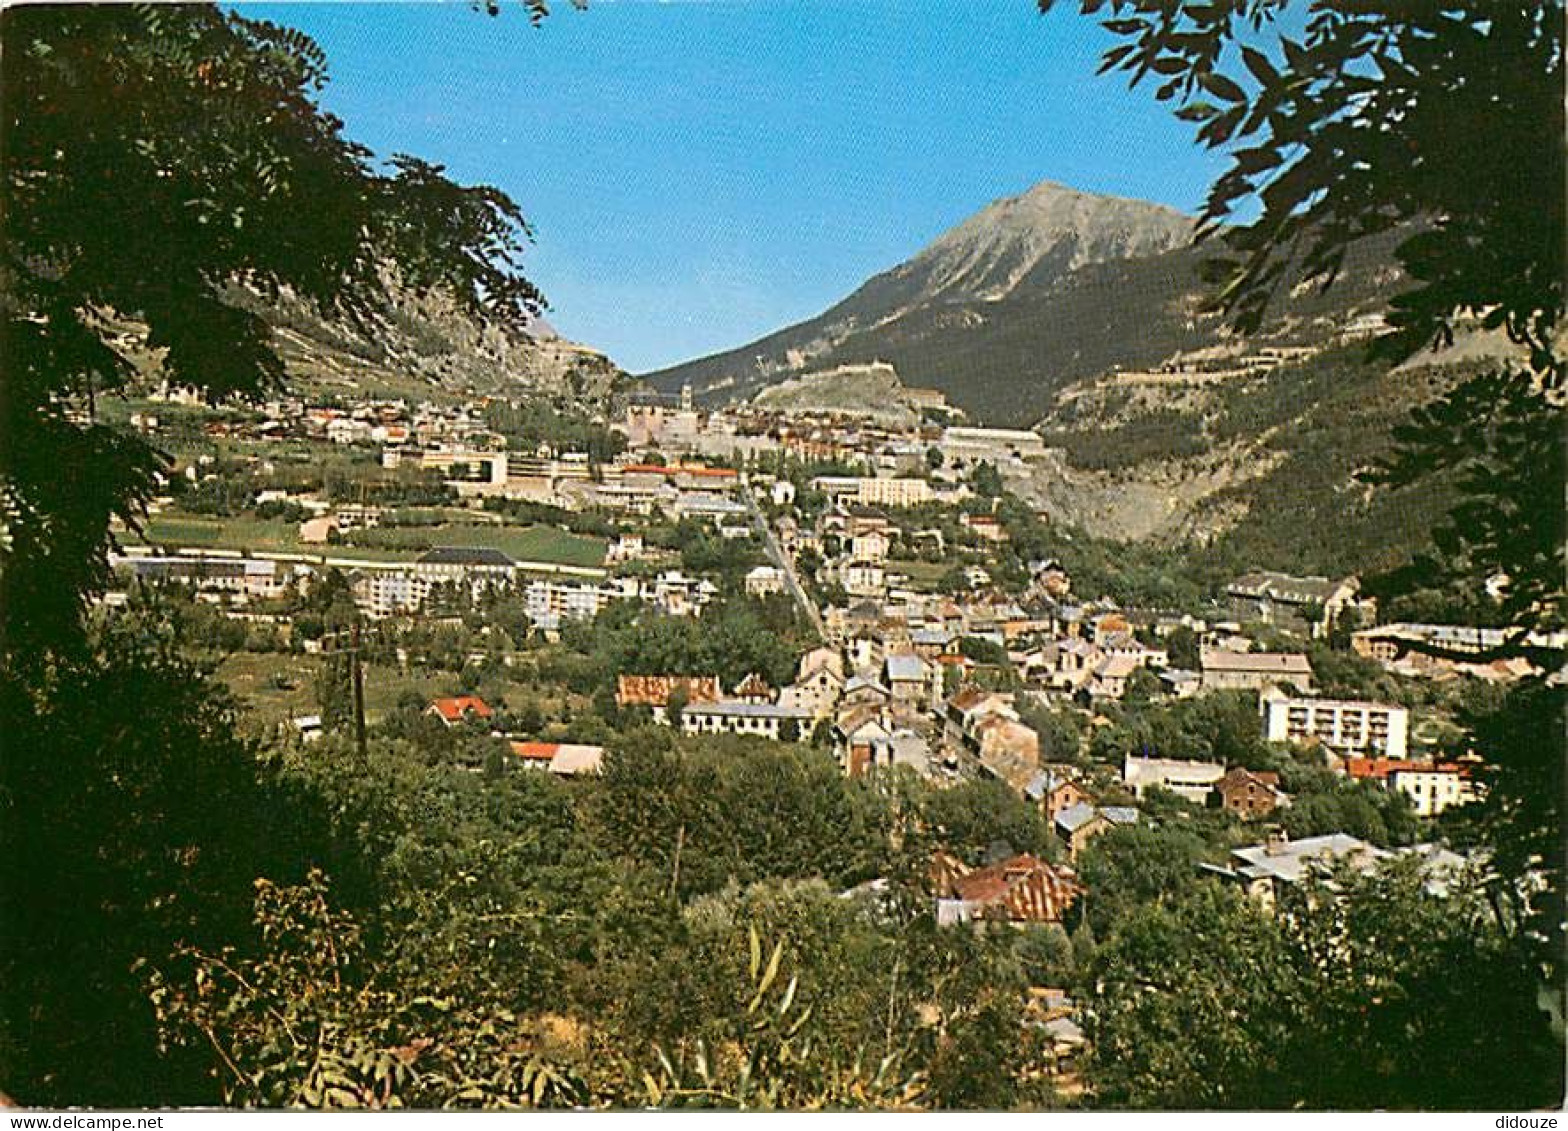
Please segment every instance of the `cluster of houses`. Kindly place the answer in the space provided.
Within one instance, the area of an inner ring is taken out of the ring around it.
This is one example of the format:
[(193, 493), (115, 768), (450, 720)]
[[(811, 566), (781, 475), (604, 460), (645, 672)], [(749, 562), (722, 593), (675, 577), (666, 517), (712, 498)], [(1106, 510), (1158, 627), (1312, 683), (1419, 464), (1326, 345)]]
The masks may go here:
[[(311, 404), (295, 396), (264, 401), (258, 413), (244, 415), (229, 413), (203, 424), (207, 435), (251, 442), (293, 440), (348, 445), (376, 445), (399, 448), (410, 444), (468, 446), (504, 445), (504, 438), (490, 430), (483, 420), (484, 401), (453, 405), (392, 399), (360, 398), (341, 405)], [(201, 393), (192, 387), (165, 386), (149, 398), (155, 402), (199, 405), (206, 402)], [(156, 414), (140, 413), (135, 423), (142, 431), (156, 431), (161, 424)]]
[[(847, 647), (819, 646), (802, 657), (794, 683), (775, 690), (753, 672), (727, 690), (713, 674), (621, 675), (617, 703), (650, 708), (656, 721), (671, 722), (670, 696), (679, 698), (678, 725), (690, 734), (741, 734), (793, 742), (826, 733), (844, 771), (852, 776), (902, 764), (927, 777), (943, 780), (967, 773), (995, 778), (1044, 809), (1072, 855), (1107, 826), (1136, 821), (1136, 811), (1096, 805), (1077, 768), (1045, 760), (1039, 733), (1023, 720), (1019, 692), (992, 690), (964, 680), (962, 662), (946, 667), (950, 641), (913, 634), (905, 639), (851, 640)], [(1407, 795), (1418, 815), (1429, 816), (1476, 798), (1474, 762), (1437, 762), (1410, 758), (1408, 709), (1397, 705), (1311, 697), (1312, 667), (1303, 654), (1240, 653), (1204, 650), (1202, 685), (1258, 693), (1260, 733), (1266, 740), (1318, 748), (1325, 765), (1358, 780), (1370, 780)], [(1120, 785), (1138, 799), (1155, 786), (1197, 803), (1216, 806), (1250, 821), (1290, 802), (1274, 773), (1212, 762), (1128, 756)], [(957, 689), (946, 693), (948, 670), (956, 677)]]
[(385, 449), (381, 457), (384, 467), (411, 465), (436, 473), (463, 500), (499, 498), (539, 503), (570, 511), (597, 510), (614, 513), (712, 520), (743, 530), (749, 527), (749, 510), (736, 496), (743, 480), (736, 470), (693, 462), (669, 464), (643, 462), (633, 453), (594, 465), (585, 451), (560, 452), (544, 444), (531, 455), (498, 448), (465, 448)]
[[(963, 416), (938, 390), (902, 388), (899, 406), (881, 404), (863, 409), (791, 407), (754, 403), (703, 409), (695, 405), (689, 387), (674, 396), (646, 392), (631, 397), (616, 428), (626, 436), (629, 449), (639, 451), (652, 449), (684, 455), (731, 459), (781, 452), (806, 460), (864, 463), (876, 469), (877, 475), (923, 470), (933, 447), (943, 455), (943, 467), (957, 469), (986, 460), (1000, 467), (1016, 466), (1048, 454), (1040, 434), (1026, 430), (973, 427), (935, 423)], [(950, 478), (940, 474), (934, 478), (940, 483)]]

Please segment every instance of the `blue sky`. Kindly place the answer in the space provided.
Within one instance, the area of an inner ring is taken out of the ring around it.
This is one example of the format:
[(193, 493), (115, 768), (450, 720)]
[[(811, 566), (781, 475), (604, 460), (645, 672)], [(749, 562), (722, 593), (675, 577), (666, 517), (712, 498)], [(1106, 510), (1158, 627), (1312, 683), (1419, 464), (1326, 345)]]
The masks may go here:
[(1064, 3), (1048, 17), (1024, 0), (593, 0), (586, 11), (562, 2), (540, 28), (531, 27), (518, 4), (494, 20), (461, 3), (239, 5), (241, 11), (302, 29), (326, 49), (333, 74), (323, 102), (346, 121), (348, 135), (383, 154), (402, 151), (445, 164), (457, 180), (493, 183), (514, 197), (536, 230), (526, 269), (551, 302), (550, 320), (563, 334), (603, 349), (636, 373), (736, 345), (816, 313), (991, 201), (1049, 178), (1081, 189), (1156, 200), (1192, 212), (1219, 166), (1145, 89), (1129, 93), (1123, 80), (1093, 74), (1108, 35)]

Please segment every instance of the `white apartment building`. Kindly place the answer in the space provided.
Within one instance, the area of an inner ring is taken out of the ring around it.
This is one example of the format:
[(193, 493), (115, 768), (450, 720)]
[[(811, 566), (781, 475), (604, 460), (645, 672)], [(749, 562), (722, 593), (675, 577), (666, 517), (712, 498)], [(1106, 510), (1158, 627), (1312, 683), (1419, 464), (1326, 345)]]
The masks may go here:
[(915, 506), (928, 502), (933, 498), (931, 488), (927, 480), (908, 478), (863, 478), (858, 481), (857, 501), (867, 505), (879, 505), (899, 508)]
[(1317, 741), (1338, 755), (1373, 755), (1401, 760), (1408, 755), (1409, 716), (1406, 708), (1370, 702), (1292, 697), (1274, 687), (1260, 694), (1265, 738), (1270, 741), (1287, 742)]
[(812, 480), (813, 489), (821, 491), (835, 499), (867, 505), (899, 508), (915, 506), (931, 501), (934, 496), (930, 485), (926, 480), (917, 478), (820, 476)]
[(1405, 793), (1410, 798), (1416, 814), (1423, 817), (1435, 816), (1451, 806), (1467, 804), (1477, 797), (1473, 781), (1463, 767), (1453, 764), (1411, 763), (1390, 770), (1387, 777), (1389, 788)]
[(421, 576), (409, 568), (383, 568), (363, 567), (353, 574), (352, 587), (357, 604), (372, 616), (387, 616), (417, 612), (423, 605), (433, 585), (429, 578)]
[(530, 582), (524, 589), (524, 613), (534, 625), (554, 627), (564, 620), (588, 620), (597, 615), (618, 594), (612, 589), (589, 583), (566, 583), (541, 579)]

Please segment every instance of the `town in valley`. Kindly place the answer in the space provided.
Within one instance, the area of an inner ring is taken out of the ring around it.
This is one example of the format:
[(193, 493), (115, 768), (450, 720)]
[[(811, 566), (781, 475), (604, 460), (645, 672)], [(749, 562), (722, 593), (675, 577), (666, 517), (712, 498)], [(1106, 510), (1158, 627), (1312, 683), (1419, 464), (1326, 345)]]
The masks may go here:
[[(998, 810), (931, 852), (922, 882), (929, 915), (946, 930), (1013, 928), (1071, 939), (1089, 935), (1095, 876), (1135, 830), (1182, 829), (1194, 879), (1232, 886), (1264, 908), (1306, 879), (1408, 858), (1431, 891), (1456, 882), (1474, 863), (1445, 845), (1445, 823), (1484, 797), (1486, 753), (1458, 740), (1457, 715), (1539, 669), (1523, 658), (1492, 659), (1504, 633), (1486, 625), (1404, 619), (1363, 591), (1359, 578), (1246, 569), (1182, 606), (1141, 601), (1120, 584), (1116, 564), (1021, 500), (1036, 467), (1058, 457), (1036, 431), (973, 425), (936, 389), (905, 388), (892, 376), (897, 403), (873, 409), (694, 404), (689, 385), (672, 395), (636, 387), (579, 416), (494, 395), (426, 401), (351, 393), (215, 406), (166, 387), (126, 406), (128, 423), (179, 452), (145, 525), (122, 531), (106, 613), (152, 601), (236, 694), (248, 729), (304, 759), (351, 759), (355, 740), (394, 734), (434, 761), (480, 778), (533, 773), (590, 789), (627, 736), (734, 760), (785, 747), (851, 781), (905, 774), (929, 794), (966, 794)], [(1042, 1043), (1041, 1072), (1059, 1098), (1079, 1097), (1080, 1005), (1048, 976), (1020, 1000)], [(875, 902), (887, 879), (868, 875), (839, 895)], [(1532, 643), (1560, 649), (1561, 633)]]
[(1563, 1), (992, 0), (966, 5), (497, 0), (462, 5), (13, 3), (0, 13), (0, 1105), (55, 1112), (275, 1111), (1178, 1112), (1407, 1113), (1560, 1111), (1568, 1084), (1568, 882), (1563, 832), (1568, 711), (1565, 464)]

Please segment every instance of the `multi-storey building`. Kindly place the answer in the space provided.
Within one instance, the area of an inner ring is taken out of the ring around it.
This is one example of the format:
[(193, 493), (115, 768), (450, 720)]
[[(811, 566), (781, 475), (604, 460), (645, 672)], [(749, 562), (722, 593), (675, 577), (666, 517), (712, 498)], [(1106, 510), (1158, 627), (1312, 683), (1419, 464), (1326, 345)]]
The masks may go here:
[(1373, 754), (1400, 760), (1407, 756), (1409, 717), (1406, 708), (1372, 702), (1294, 697), (1276, 689), (1269, 689), (1260, 696), (1265, 738), (1271, 741), (1318, 742), (1340, 756)]
[(859, 482), (856, 498), (861, 504), (886, 506), (898, 508), (915, 506), (931, 501), (932, 493), (929, 483), (925, 479), (903, 478), (861, 478)]
[(523, 590), (524, 613), (535, 626), (554, 628), (563, 620), (591, 620), (619, 594), (614, 588), (583, 582), (576, 583), (539, 579), (530, 582)]
[(836, 499), (868, 505), (900, 508), (916, 506), (931, 501), (933, 494), (930, 484), (925, 479), (909, 478), (892, 478), (821, 476), (812, 480), (812, 487)]
[(407, 567), (379, 568), (367, 566), (356, 570), (351, 576), (351, 584), (356, 601), (365, 611), (374, 616), (384, 616), (414, 613), (422, 608), (432, 586), (431, 581)]
[(1387, 758), (1352, 758), (1347, 761), (1345, 771), (1352, 779), (1377, 782), (1392, 790), (1404, 793), (1408, 796), (1417, 815), (1425, 817), (1435, 816), (1452, 806), (1465, 804), (1477, 799), (1479, 795), (1473, 776), (1474, 765), (1470, 763), (1417, 762)]

